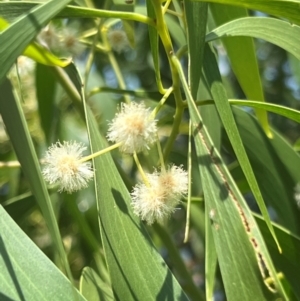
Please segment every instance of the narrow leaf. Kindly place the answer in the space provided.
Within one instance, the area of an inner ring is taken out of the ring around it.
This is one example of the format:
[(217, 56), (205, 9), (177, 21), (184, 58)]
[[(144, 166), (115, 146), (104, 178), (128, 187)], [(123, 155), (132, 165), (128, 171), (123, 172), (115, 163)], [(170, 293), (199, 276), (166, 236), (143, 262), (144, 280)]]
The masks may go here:
[(299, 10), (300, 0), (254, 0), (256, 1), (250, 0), (194, 0), (197, 1), (210, 2), (238, 6), (250, 9), (255, 10), (261, 11), (279, 17), (285, 18), (296, 24), (300, 25), (300, 19)]
[(300, 262), (298, 257), (298, 253), (300, 248), (300, 238), (294, 235), (286, 229), (278, 225), (274, 224), (274, 228), (279, 241), (282, 248), (282, 254), (279, 254), (278, 250), (267, 228), (268, 227), (260, 215), (254, 214), (254, 216), (266, 243), (273, 261), (279, 271), (283, 272), (283, 277), (286, 277), (293, 289), (294, 294), (296, 295), (298, 300), (300, 300), (300, 289), (298, 280), (300, 276)]
[[(248, 37), (237, 37), (233, 39), (223, 39), (222, 42), (225, 47), (234, 73), (244, 92), (248, 99), (252, 99), (263, 102), (265, 101), (259, 71), (253, 39)], [(248, 17), (248, 13), (246, 9), (227, 5), (211, 4), (210, 8), (217, 26), (221, 25), (232, 20), (244, 17)], [(257, 109), (255, 110), (258, 120), (260, 121), (261, 125), (268, 136), (273, 137), (269, 128), (267, 113), (261, 109)]]
[(288, 22), (272, 18), (262, 17), (247, 17), (232, 21), (221, 26), (215, 29), (209, 33), (206, 37), (206, 42), (212, 41), (216, 39), (229, 37), (240, 36), (246, 36), (258, 38), (265, 40), (278, 46), (293, 54), (296, 58), (300, 59), (300, 44), (295, 37), (300, 35), (300, 26), (293, 25)]
[(57, 300), (74, 301), (72, 300), (82, 301), (86, 300), (72, 285), (65, 277), (55, 266), (26, 235), (10, 217), (0, 205), (0, 271), (0, 299), (4, 301), (15, 300), (48, 301)]
[(45, 182), (44, 182), (38, 160), (25, 118), (20, 103), (13, 93), (12, 87), (9, 81), (6, 78), (0, 86), (1, 90), (0, 99), (0, 111), (12, 144), (13, 146), (25, 176), (29, 182), (31, 190), (39, 205), (51, 235), (54, 244), (59, 254), (62, 261), (62, 264), (70, 278), (71, 274), (64, 249), (61, 239), (59, 230)]
[[(294, 188), (300, 178), (300, 157), (292, 148), (276, 131), (272, 130), (274, 138), (270, 140), (266, 137), (255, 118), (241, 109), (233, 107), (234, 116), (239, 130), (240, 135), (247, 153), (250, 162), (259, 185), (263, 196), (266, 201), (267, 206), (275, 210), (278, 222), (295, 233), (300, 234), (300, 225), (299, 216), (296, 203), (294, 199)], [(225, 135), (223, 135), (223, 144), (226, 149), (231, 150), (230, 143)], [(244, 177), (240, 175), (237, 181), (241, 181)]]
[[(89, 8), (69, 5), (55, 17), (62, 18), (97, 18), (101, 17), (106, 18), (118, 18), (124, 20), (131, 20), (140, 22), (155, 26), (155, 23), (150, 19), (143, 15), (137, 13), (129, 12), (124, 12), (108, 10)], [(14, 2), (12, 1), (10, 2), (0, 2), (0, 16), (2, 16), (9, 21), (13, 20), (17, 17), (23, 13), (27, 13), (31, 9), (37, 6), (37, 2), (22, 2), (18, 1)]]
[[(230, 99), (228, 100), (231, 105), (250, 107), (255, 108), (260, 108), (273, 113), (283, 116), (292, 120), (296, 122), (300, 123), (300, 111), (284, 106), (271, 103), (265, 103), (257, 101), (248, 100)], [(215, 102), (211, 100), (206, 100), (204, 101), (200, 101), (196, 103), (200, 105), (208, 104), (212, 104)]]
[[(159, 40), (158, 33), (156, 29), (148, 25), (150, 44), (153, 61), (156, 79), (158, 90), (164, 95), (163, 90), (164, 90), (161, 79), (160, 71), (159, 52)], [(147, 9), (147, 13), (148, 17), (154, 19), (156, 18), (155, 13), (152, 2), (149, 0), (146, 1)]]
[[(214, 147), (210, 137), (195, 105), (184, 77), (179, 61), (174, 57), (173, 60), (180, 71), (180, 76), (187, 98), (192, 121), (194, 129), (194, 137), (199, 163), (199, 168), (201, 175), (207, 212), (214, 212), (212, 218), (212, 229), (222, 275), (226, 292), (227, 300), (270, 300), (271, 295), (267, 288), (275, 293), (275, 289), (286, 300), (285, 293), (279, 281), (263, 240), (249, 209), (244, 199), (237, 188), (218, 152)], [(271, 285), (267, 282), (267, 277), (271, 277), (272, 281)], [(261, 285), (264, 278), (265, 286)]]
[(18, 56), (22, 54), (25, 49), (42, 27), (50, 20), (72, 0), (62, 0), (60, 1), (50, 1), (43, 4), (35, 7), (26, 15), (22, 17), (18, 20), (12, 24), (6, 29), (0, 33), (0, 63), (1, 67), (0, 74), (0, 83), (4, 77), (11, 67), (15, 61)]
[(213, 300), (214, 289), (215, 279), (215, 275), (217, 264), (217, 254), (215, 245), (213, 237), (213, 233), (210, 225), (214, 223), (215, 215), (216, 214), (214, 209), (209, 210), (211, 211), (206, 210), (205, 223), (205, 280), (206, 296), (206, 300)]
[[(160, 256), (151, 241), (149, 236), (141, 222), (132, 213), (130, 206), (130, 196), (114, 164), (110, 154), (107, 154), (93, 160), (96, 171), (96, 179), (97, 199), (99, 214), (99, 220), (101, 231), (108, 267), (111, 277), (113, 290), (116, 298), (120, 300), (140, 300), (147, 299), (152, 300), (157, 298), (159, 300), (167, 298), (174, 300), (188, 300), (184, 293)], [(95, 152), (106, 147), (106, 143), (98, 131), (98, 127), (90, 110), (87, 107), (87, 118), (92, 151)]]
[[(23, 53), (23, 55), (28, 57), (41, 64), (47, 65), (50, 66), (57, 66), (64, 67), (68, 65), (71, 61), (71, 59), (67, 60), (62, 60), (57, 57), (45, 48), (38, 44), (34, 42), (33, 42), (28, 46), (27, 46)], [(0, 31), (2, 31), (7, 28), (9, 27), (9, 23), (4, 19), (0, 17)]]
[(100, 277), (93, 269), (89, 267), (85, 267), (82, 272), (82, 274), (80, 278), (80, 290), (83, 295), (87, 300), (88, 301), (113, 301), (114, 299), (113, 293), (111, 287), (103, 281)]
[(56, 81), (54, 75), (49, 68), (44, 66), (40, 64), (37, 64), (36, 69), (36, 75), (35, 79), (36, 83), (36, 92), (38, 103), (38, 107), (40, 118), (41, 125), (46, 137), (47, 142), (52, 142), (50, 137), (53, 129), (52, 124), (54, 113), (54, 104), (56, 88)]
[[(131, 199), (130, 195), (114, 163), (110, 153), (105, 154), (93, 159), (95, 171), (96, 195), (101, 236), (115, 299), (120, 300), (163, 300), (167, 299), (174, 300), (182, 300), (187, 301), (188, 299), (183, 291), (154, 246), (149, 235), (141, 222), (133, 213), (130, 205)], [(88, 132), (93, 153), (107, 147), (107, 141), (99, 132), (98, 125), (90, 108), (85, 105), (85, 110)], [(77, 88), (81, 86), (79, 73), (71, 79), (78, 78), (74, 84)]]
[[(260, 209), (265, 219), (276, 242), (277, 242), (264, 201), (261, 194), (259, 187), (255, 178), (250, 164), (244, 148), (235, 122), (233, 116), (226, 94), (225, 88), (223, 86), (219, 72), (215, 56), (207, 44), (205, 50), (204, 70), (207, 82), (210, 87), (211, 93), (214, 98), (215, 104), (223, 124), (239, 162)], [(280, 250), (280, 246), (278, 245), (278, 246)]]
[(201, 68), (204, 50), (205, 37), (206, 31), (207, 15), (208, 5), (205, 3), (197, 3), (187, 2), (186, 5), (186, 11), (185, 11), (188, 29), (188, 37), (189, 59), (189, 83), (191, 87), (191, 93), (194, 98), (196, 98), (198, 90), (201, 74), (202, 68)]
[[(198, 95), (202, 95), (206, 89), (202, 82), (200, 84), (200, 80), (202, 73), (202, 62), (204, 50), (207, 21), (207, 15), (208, 7), (207, 3), (197, 3), (187, 1), (185, 7), (185, 17), (187, 21), (188, 35), (189, 61), (189, 82), (192, 96), (196, 99)], [(217, 256), (211, 230), (208, 224), (208, 219), (206, 219), (205, 236), (205, 285), (206, 299), (211, 300), (213, 296), (215, 277), (215, 273), (217, 261)], [(214, 133), (214, 139), (219, 140), (220, 127), (219, 122), (215, 119), (219, 119), (213, 107), (206, 107), (203, 112), (210, 125), (208, 130)]]

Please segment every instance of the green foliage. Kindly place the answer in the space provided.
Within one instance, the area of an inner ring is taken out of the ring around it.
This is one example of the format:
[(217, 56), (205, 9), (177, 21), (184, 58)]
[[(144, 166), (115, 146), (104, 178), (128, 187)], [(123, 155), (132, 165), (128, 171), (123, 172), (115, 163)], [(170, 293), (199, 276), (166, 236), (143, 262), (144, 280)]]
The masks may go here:
[[(179, 1), (148, 0), (143, 4), (129, 1), (99, 2), (88, 0), (76, 1), (76, 6), (67, 5), (72, 2), (52, 0), (44, 3), (21, 1), (0, 2), (0, 111), (2, 118), (0, 126), (0, 300), (210, 300), (218, 296), (223, 300), (300, 300), (298, 251), (300, 230), (299, 213), (300, 202), (299, 111), (299, 43), (296, 38), (300, 34), (299, 1), (258, 1), (238, 0), (184, 1), (184, 9)], [(89, 168), (93, 168), (94, 176), (87, 188), (71, 194), (57, 192), (61, 183), (87, 186)], [(137, 142), (142, 152), (123, 153), (121, 147), (129, 141), (133, 147)], [(44, 177), (46, 164), (51, 165), (53, 176)], [(24, 65), (23, 53), (36, 61)], [(68, 141), (68, 154), (58, 142)], [(119, 130), (121, 134), (114, 140), (111, 132)], [(117, 129), (112, 130), (112, 124), (121, 118)], [(136, 113), (129, 104), (133, 102), (138, 103)], [(45, 153), (48, 148), (49, 161), (45, 162)], [(134, 115), (124, 117), (126, 109)], [(151, 124), (152, 129), (144, 129), (144, 124)], [(133, 135), (127, 136), (128, 131), (133, 129)]]
[(0, 210), (0, 216), (1, 234), (0, 243), (1, 259), (0, 263), (1, 269), (1, 273), (0, 296), (2, 300), (61, 300), (78, 300), (82, 301), (86, 300), (72, 285), (66, 278), (52, 263), (35, 245), (9, 216), (1, 205)]

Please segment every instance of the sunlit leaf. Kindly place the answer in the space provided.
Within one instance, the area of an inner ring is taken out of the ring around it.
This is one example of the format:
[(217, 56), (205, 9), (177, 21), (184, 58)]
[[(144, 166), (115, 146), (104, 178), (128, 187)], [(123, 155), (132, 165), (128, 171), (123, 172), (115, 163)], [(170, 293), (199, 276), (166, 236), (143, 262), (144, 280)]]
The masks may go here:
[(89, 267), (85, 267), (82, 272), (80, 280), (80, 291), (87, 300), (88, 301), (113, 301), (114, 299), (113, 293), (111, 287), (103, 281), (100, 277), (93, 269)]
[(276, 242), (276, 239), (265, 204), (260, 191), (244, 148), (235, 122), (230, 108), (228, 102), (225, 90), (221, 80), (215, 57), (208, 45), (205, 52), (204, 69), (205, 77), (210, 88), (217, 109), (232, 146), (239, 162), (260, 209), (266, 221), (269, 226), (270, 230), (274, 237)]
[(262, 39), (281, 47), (286, 50), (292, 54), (297, 58), (300, 59), (300, 46), (295, 36), (300, 36), (300, 26), (290, 24), (288, 22), (272, 18), (262, 17), (247, 17), (232, 21), (221, 26), (209, 33), (206, 37), (207, 42), (215, 40), (215, 39), (232, 37), (237, 36), (248, 36)]
[[(64, 18), (97, 18), (101, 17), (106, 18), (116, 18), (124, 20), (131, 20), (140, 22), (155, 26), (155, 24), (152, 20), (141, 14), (129, 12), (124, 12), (109, 10), (88, 8), (84, 7), (74, 6), (69, 5), (60, 13), (55, 17)], [(2, 16), (8, 20), (13, 20), (21, 14), (26, 13), (31, 9), (37, 6), (37, 2), (15, 2), (0, 2), (0, 16)]]
[[(292, 148), (276, 131), (272, 129), (274, 137), (271, 140), (266, 137), (255, 118), (241, 109), (233, 107), (234, 114), (245, 149), (264, 198), (268, 207), (276, 212), (277, 221), (282, 225), (286, 227), (295, 233), (300, 234), (300, 227), (299, 216), (294, 198), (294, 188), (300, 176), (300, 157)], [(231, 149), (227, 136), (223, 134), (223, 144), (228, 150)], [(245, 177), (240, 176), (235, 180), (240, 181)]]
[(300, 300), (300, 288), (298, 284), (298, 280), (300, 276), (300, 266), (298, 258), (298, 251), (300, 247), (300, 238), (296, 236), (292, 233), (286, 229), (275, 224), (274, 223), (274, 228), (277, 236), (282, 247), (282, 254), (279, 254), (278, 250), (267, 228), (266, 224), (263, 219), (259, 215), (255, 214), (254, 216), (266, 243), (273, 261), (276, 266), (278, 271), (282, 272), (283, 276), (287, 278), (293, 289), (293, 291), (297, 297), (297, 300)]
[[(224, 163), (218, 152), (214, 147), (212, 141), (200, 116), (185, 80), (183, 72), (181, 70), (180, 75), (187, 98), (194, 129), (194, 136), (205, 200), (207, 214), (211, 213), (212, 224), (211, 224), (220, 267), (225, 287), (227, 300), (238, 300), (236, 299), (250, 300), (254, 297), (259, 300), (269, 300), (272, 294), (267, 289), (273, 290), (272, 286), (274, 285), (282, 297), (286, 295), (277, 276), (276, 271), (271, 261), (264, 242), (247, 205), (244, 199), (237, 188)], [(271, 286), (266, 282), (269, 275), (272, 280)], [(267, 266), (268, 276), (264, 272), (264, 266)], [(262, 279), (265, 283), (265, 286), (262, 285)], [(179, 63), (177, 60), (177, 67), (179, 68)]]
[[(248, 37), (236, 37), (233, 39), (223, 39), (222, 42), (225, 47), (228, 56), (233, 70), (247, 98), (263, 102), (265, 101), (259, 71), (258, 62), (257, 62), (253, 39)], [(210, 4), (210, 8), (217, 26), (219, 26), (232, 20), (248, 16), (247, 10), (243, 8), (226, 5)], [(264, 130), (270, 138), (272, 135), (269, 126), (267, 112), (261, 109), (256, 109), (255, 112)]]
[(13, 300), (30, 300), (34, 301), (47, 300), (62, 300), (71, 301), (75, 300), (82, 301), (86, 300), (73, 286), (55, 266), (26, 235), (9, 216), (1, 205), (0, 207), (0, 271), (0, 299), (4, 301)]
[(54, 75), (49, 68), (44, 66), (40, 64), (37, 64), (36, 69), (36, 90), (38, 105), (39, 114), (40, 114), (41, 125), (45, 134), (46, 138), (49, 143), (54, 141), (51, 141), (51, 134), (53, 134), (53, 129), (52, 125), (54, 113), (55, 113), (54, 104), (56, 89), (56, 83)]
[[(29, 13), (14, 23), (8, 28), (0, 33), (0, 63), (2, 67), (0, 70), (0, 81), (1, 85), (0, 104), (0, 111), (10, 137), (13, 146), (22, 167), (25, 176), (29, 182), (32, 191), (40, 207), (51, 235), (55, 248), (59, 255), (63, 267), (71, 280), (72, 277), (64, 248), (61, 239), (60, 234), (48, 192), (42, 176), (40, 167), (31, 137), (21, 107), (20, 103), (14, 94), (11, 84), (5, 77), (14, 62), (23, 51), (38, 32), (41, 27), (53, 17), (71, 1), (67, 0), (62, 0), (60, 1), (50, 1), (36, 7)], [(33, 18), (36, 22), (31, 22)]]
[[(199, 3), (187, 2), (185, 11), (188, 29), (189, 64), (189, 80), (191, 88), (191, 93), (194, 98), (203, 96), (206, 90), (202, 82), (203, 79), (200, 80), (202, 72), (202, 68), (201, 68), (204, 50), (208, 5), (204, 3)], [(208, 300), (212, 299), (214, 288), (216, 264), (217, 262), (217, 256), (210, 227), (207, 227), (208, 223), (206, 219), (205, 236), (205, 257), (206, 291), (206, 299)], [(213, 134), (215, 139), (219, 141), (220, 135), (220, 124), (218, 121), (218, 117), (213, 107), (206, 107), (203, 111), (205, 119), (208, 123), (209, 129)]]
[[(189, 300), (157, 251), (151, 240), (144, 226), (138, 218), (133, 213), (130, 205), (131, 199), (130, 195), (117, 169), (110, 153), (107, 153), (93, 159), (95, 169), (96, 197), (101, 236), (105, 253), (108, 268), (110, 275), (113, 292), (116, 299), (123, 300), (162, 299), (169, 298), (173, 300)], [(88, 130), (91, 146), (91, 151), (96, 152), (107, 147), (107, 142), (104, 137), (100, 134), (95, 118), (90, 108), (86, 106), (85, 111)], [(73, 79), (74, 83), (77, 88), (81, 88), (80, 76), (75, 74), (78, 71), (73, 67)]]
[[(22, 54), (32, 59), (41, 64), (47, 65), (50, 66), (57, 66), (64, 67), (68, 65), (71, 61), (71, 59), (66, 60), (62, 60), (57, 57), (44, 47), (34, 42), (32, 42), (29, 46), (28, 45)], [(2, 31), (7, 28), (9, 27), (9, 23), (4, 19), (0, 17), (0, 31)]]
[[(300, 123), (300, 111), (284, 106), (271, 103), (264, 103), (257, 101), (248, 100), (228, 99), (229, 103), (232, 105), (242, 106), (246, 107), (257, 108), (261, 108), (267, 111), (283, 116), (299, 123)], [(213, 104), (214, 102), (209, 100), (207, 101), (199, 101), (198, 103), (203, 105), (206, 104)]]
[(300, 25), (300, 19), (299, 10), (300, 0), (254, 0), (256, 1), (250, 0), (204, 0), (198, 0), (200, 1), (217, 3), (238, 6), (254, 10), (262, 11), (266, 13), (290, 20), (292, 22)]
[[(161, 93), (163, 91), (163, 87), (161, 79), (160, 71), (159, 50), (159, 39), (157, 30), (150, 26), (148, 26), (150, 43), (151, 50), (154, 68), (158, 89)], [(147, 9), (147, 15), (151, 18), (155, 19), (156, 17), (152, 2), (149, 0), (146, 1)]]
[(19, 55), (21, 55), (32, 40), (35, 37), (45, 24), (67, 5), (72, 0), (62, 0), (60, 1), (49, 1), (44, 4), (36, 6), (27, 14), (15, 22), (10, 25), (7, 29), (0, 33), (0, 63), (1, 67), (0, 72), (0, 83), (4, 77), (11, 67)]

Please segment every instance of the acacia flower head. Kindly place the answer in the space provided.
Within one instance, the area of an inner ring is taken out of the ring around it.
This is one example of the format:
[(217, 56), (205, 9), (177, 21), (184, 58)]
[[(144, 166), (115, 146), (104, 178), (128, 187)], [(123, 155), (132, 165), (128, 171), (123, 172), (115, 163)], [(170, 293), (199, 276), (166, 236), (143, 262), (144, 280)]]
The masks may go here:
[(60, 48), (60, 44), (59, 29), (54, 26), (51, 24), (49, 24), (39, 33), (38, 38), (41, 43), (46, 47), (50, 49), (55, 51), (59, 49)]
[(118, 53), (120, 53), (125, 50), (129, 47), (129, 42), (126, 34), (124, 30), (120, 29), (112, 29), (108, 31), (107, 36), (108, 41), (112, 48), (112, 49)]
[(182, 169), (182, 167), (175, 166), (171, 166), (168, 170), (159, 172), (156, 171), (152, 174), (147, 174), (148, 185), (143, 184), (139, 184), (135, 186), (131, 194), (132, 200), (132, 205), (134, 213), (151, 225), (154, 221), (161, 221), (167, 217), (176, 210), (176, 205), (180, 202), (181, 198), (187, 194), (188, 190), (188, 177), (187, 172)]
[(18, 67), (18, 71), (21, 77), (22, 76), (29, 76), (33, 73), (35, 66), (35, 62), (29, 58), (24, 56), (19, 56), (17, 60)]
[(108, 140), (117, 143), (122, 143), (120, 150), (126, 153), (130, 153), (139, 152), (148, 149), (151, 144), (156, 141), (157, 124), (156, 126), (157, 121), (151, 117), (151, 113), (150, 109), (145, 107), (144, 103), (137, 103), (133, 102), (129, 104), (122, 103), (120, 112), (116, 114), (116, 115), (109, 125), (108, 133), (107, 136)]
[(69, 193), (79, 190), (83, 188), (87, 187), (88, 183), (93, 177), (93, 171), (90, 163), (86, 162), (81, 162), (82, 154), (86, 147), (82, 144), (74, 141), (68, 142), (64, 141), (63, 144), (59, 142), (56, 143), (51, 146), (46, 153), (44, 160), (46, 166), (43, 170), (42, 173), (46, 181), (50, 184), (59, 184), (60, 187), (59, 192), (65, 191)]
[(84, 50), (84, 46), (80, 42), (78, 38), (78, 34), (76, 29), (70, 27), (58, 28), (50, 24), (43, 29), (40, 33), (38, 37), (39, 41), (46, 47), (55, 52), (61, 55), (65, 55), (70, 56), (68, 55), (76, 56), (80, 55)]
[(72, 28), (65, 28), (62, 32), (62, 38), (61, 45), (63, 52), (65, 52), (74, 56), (78, 56), (79, 55), (83, 52), (84, 48), (84, 46), (80, 43), (78, 38), (78, 34), (76, 30)]

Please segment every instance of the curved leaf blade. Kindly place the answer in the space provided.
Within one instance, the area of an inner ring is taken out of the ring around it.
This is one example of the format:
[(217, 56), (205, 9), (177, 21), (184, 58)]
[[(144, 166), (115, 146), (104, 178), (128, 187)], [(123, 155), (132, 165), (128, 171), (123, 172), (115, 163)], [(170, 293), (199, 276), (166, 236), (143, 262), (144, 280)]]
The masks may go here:
[(38, 104), (38, 108), (40, 119), (41, 125), (45, 135), (46, 139), (49, 144), (52, 142), (51, 136), (53, 133), (53, 128), (52, 126), (55, 109), (54, 105), (56, 89), (56, 81), (54, 75), (49, 68), (41, 64), (37, 64), (36, 69), (35, 79), (36, 83), (36, 92)]
[(235, 100), (231, 99), (233, 100), (229, 100), (229, 103), (233, 105), (245, 106), (250, 107), (256, 108), (260, 108), (265, 110), (285, 117), (300, 123), (300, 111), (287, 107), (275, 104), (269, 103), (264, 103), (256, 101), (246, 100), (248, 101), (240, 100)]
[[(233, 39), (223, 39), (222, 42), (226, 49), (227, 54), (230, 60), (230, 63), (239, 83), (240, 83), (241, 87), (248, 99), (254, 99), (258, 101), (265, 102), (259, 71), (253, 39), (248, 37), (237, 37)], [(218, 26), (236, 19), (244, 17), (248, 17), (248, 13), (246, 9), (227, 5), (214, 4), (210, 4), (210, 9), (213, 15), (215, 21)], [(267, 135), (272, 138), (272, 134), (270, 130), (266, 111), (259, 109), (255, 110), (258, 119)]]
[(189, 61), (189, 83), (191, 87), (191, 92), (193, 97), (196, 98), (200, 81), (201, 73), (202, 69), (201, 67), (203, 58), (205, 37), (206, 29), (207, 17), (208, 5), (205, 3), (198, 3), (186, 2), (185, 16), (187, 21), (188, 33)]
[(300, 19), (299, 10), (300, 0), (254, 0), (256, 1), (250, 0), (194, 0), (197, 1), (201, 1), (217, 3), (238, 6), (254, 10), (262, 11), (275, 16), (285, 18), (296, 24), (300, 24)]
[[(206, 29), (207, 23), (207, 17), (208, 7), (207, 3), (197, 3), (188, 1), (185, 5), (185, 17), (187, 21), (187, 31), (189, 54), (189, 82), (192, 96), (195, 98), (200, 97), (206, 92), (206, 88), (203, 82), (203, 77), (201, 80), (202, 70), (202, 63), (204, 50)], [(215, 274), (217, 263), (217, 256), (210, 226), (208, 225), (209, 221), (206, 218), (205, 233), (205, 286), (206, 300), (212, 300), (213, 298), (214, 285), (215, 281)], [(210, 107), (204, 107), (202, 110), (203, 118), (207, 121), (208, 127), (208, 131), (212, 134), (216, 141), (220, 141), (220, 134), (221, 130), (220, 125), (219, 118), (214, 108)]]
[(221, 26), (208, 33), (206, 37), (206, 42), (212, 41), (216, 39), (229, 37), (242, 36), (246, 36), (263, 39), (280, 47), (293, 54), (296, 58), (300, 59), (300, 43), (294, 38), (300, 35), (300, 26), (290, 24), (288, 22), (272, 18), (262, 17), (247, 17), (232, 21)]
[(39, 249), (26, 235), (9, 216), (5, 211), (1, 205), (0, 208), (0, 271), (0, 300), (15, 300), (50, 301), (55, 300), (78, 301), (82, 301), (86, 300), (72, 285), (47, 257)]
[[(97, 199), (99, 214), (99, 220), (108, 268), (110, 272), (113, 290), (116, 298), (120, 300), (149, 300), (169, 298), (173, 300), (188, 300), (184, 293), (160, 256), (151, 241), (149, 236), (141, 222), (133, 214), (130, 207), (130, 196), (125, 186), (120, 177), (110, 154), (106, 154), (94, 159), (94, 164), (96, 171), (96, 180)], [(107, 146), (105, 141), (98, 131), (98, 127), (90, 110), (87, 108), (87, 118), (92, 151), (95, 152), (104, 148)]]
[[(31, 58), (37, 62), (45, 65), (54, 66), (58, 66), (63, 67), (67, 66), (70, 61), (66, 60), (67, 61), (62, 61), (57, 57), (50, 52), (45, 48), (38, 44), (33, 42), (29, 46), (28, 45), (24, 51), (23, 55), (27, 56)], [(2, 31), (7, 28), (9, 27), (9, 23), (4, 19), (0, 17), (0, 30)]]
[(0, 111), (12, 144), (22, 168), (24, 174), (30, 185), (31, 190), (42, 212), (55, 247), (59, 255), (66, 272), (71, 279), (71, 274), (66, 255), (53, 209), (51, 201), (45, 182), (43, 178), (38, 160), (26, 121), (20, 103), (13, 93), (12, 87), (9, 81), (5, 79), (0, 86), (1, 90), (0, 99)]
[[(110, 153), (107, 153), (93, 159), (95, 171), (95, 184), (100, 232), (103, 244), (108, 269), (110, 274), (113, 293), (117, 300), (162, 300), (166, 299), (187, 301), (189, 300), (173, 275), (159, 254), (144, 226), (138, 218), (133, 213), (130, 207), (131, 197), (117, 169)], [(100, 134), (96, 120), (90, 108), (86, 106), (84, 102), (88, 133), (91, 145), (91, 151), (94, 153), (107, 147), (107, 140)], [(81, 87), (79, 80), (80, 77), (78, 72), (77, 81), (75, 87)], [(77, 72), (74, 67), (73, 72)]]
[(11, 67), (18, 56), (22, 54), (25, 49), (42, 27), (45, 24), (50, 20), (72, 0), (62, 0), (60, 1), (50, 1), (43, 4), (35, 7), (26, 15), (22, 17), (18, 20), (12, 24), (6, 29), (0, 33), (0, 63), (1, 67), (0, 72), (0, 83), (4, 77)]
[[(100, 17), (107, 18), (118, 18), (124, 20), (131, 20), (140, 22), (155, 26), (154, 21), (141, 14), (137, 13), (127, 12), (114, 11), (110, 10), (97, 9), (82, 7), (69, 5), (55, 16), (61, 18), (96, 18)], [(21, 14), (26, 13), (31, 9), (37, 6), (37, 2), (15, 2), (0, 2), (0, 16), (2, 16), (8, 20), (13, 20)]]
[(57, 57), (45, 48), (40, 45), (36, 43), (31, 43), (24, 51), (23, 55), (24, 55), (28, 57), (41, 64), (49, 66), (54, 66), (65, 67), (70, 63), (72, 59), (61, 60), (61, 59)]
[(300, 289), (299, 285), (298, 280), (300, 276), (300, 263), (298, 259), (298, 251), (300, 248), (300, 238), (294, 235), (286, 229), (278, 225), (274, 224), (274, 228), (277, 236), (282, 247), (282, 254), (279, 254), (278, 249), (277, 249), (264, 221), (260, 215), (254, 214), (255, 219), (265, 240), (271, 256), (274, 263), (279, 270), (283, 273), (284, 277), (286, 277), (293, 289), (293, 291), (300, 301)]
[(89, 301), (113, 301), (114, 299), (113, 293), (111, 287), (101, 279), (99, 275), (91, 268), (89, 267), (85, 267), (82, 272), (80, 279), (80, 290), (83, 295)]
[[(267, 282), (267, 277), (271, 277), (281, 297), (287, 300), (285, 293), (282, 287), (268, 253), (264, 242), (256, 224), (246, 203), (236, 186), (219, 153), (214, 146), (210, 137), (195, 105), (186, 82), (178, 60), (174, 58), (177, 68), (181, 70), (179, 74), (185, 91), (194, 128), (194, 135), (196, 150), (198, 156), (199, 168), (201, 175), (207, 212), (211, 213), (210, 217), (212, 220), (212, 229), (222, 275), (225, 286), (226, 294), (228, 300), (252, 300), (253, 298), (257, 300), (270, 300), (270, 293), (266, 287), (272, 289)], [(266, 266), (268, 271), (266, 275), (263, 266)], [(262, 285), (262, 278), (264, 278), (265, 286)]]
[(260, 209), (263, 215), (276, 242), (277, 242), (264, 201), (260, 192), (259, 187), (255, 178), (250, 164), (244, 148), (235, 122), (233, 116), (230, 106), (227, 99), (225, 88), (223, 86), (217, 65), (216, 59), (213, 53), (208, 45), (207, 45), (205, 49), (204, 70), (205, 76), (210, 88), (217, 109), (232, 146), (243, 171)]
[[(230, 99), (228, 100), (231, 105), (242, 106), (263, 109), (270, 112), (283, 116), (292, 120), (296, 122), (300, 123), (300, 111), (287, 107), (284, 106), (271, 103), (265, 103), (258, 101), (248, 100)], [(206, 101), (202, 101), (196, 102), (200, 105), (208, 104), (212, 104), (215, 103), (211, 100), (204, 100)]]
[[(273, 208), (276, 213), (276, 221), (294, 233), (300, 234), (300, 225), (298, 212), (296, 203), (294, 199), (294, 188), (300, 178), (300, 156), (293, 149), (276, 131), (272, 130), (273, 134), (273, 139), (268, 139), (264, 134), (262, 130), (259, 126), (255, 118), (241, 109), (233, 107), (234, 116), (245, 148), (252, 167), (260, 187), (263, 196), (267, 203), (267, 206)], [(223, 135), (223, 144), (229, 151), (230, 143), (226, 135)], [(239, 183), (243, 177), (240, 174), (236, 179)], [(248, 188), (247, 192), (251, 191)]]
[[(157, 30), (150, 26), (148, 26), (149, 34), (150, 45), (153, 61), (156, 80), (157, 85), (160, 92), (163, 93), (164, 89), (162, 84), (160, 71), (159, 50), (159, 38)], [(152, 2), (149, 0), (146, 1), (147, 9), (147, 14), (149, 18), (151, 18), (155, 19), (156, 17)]]

